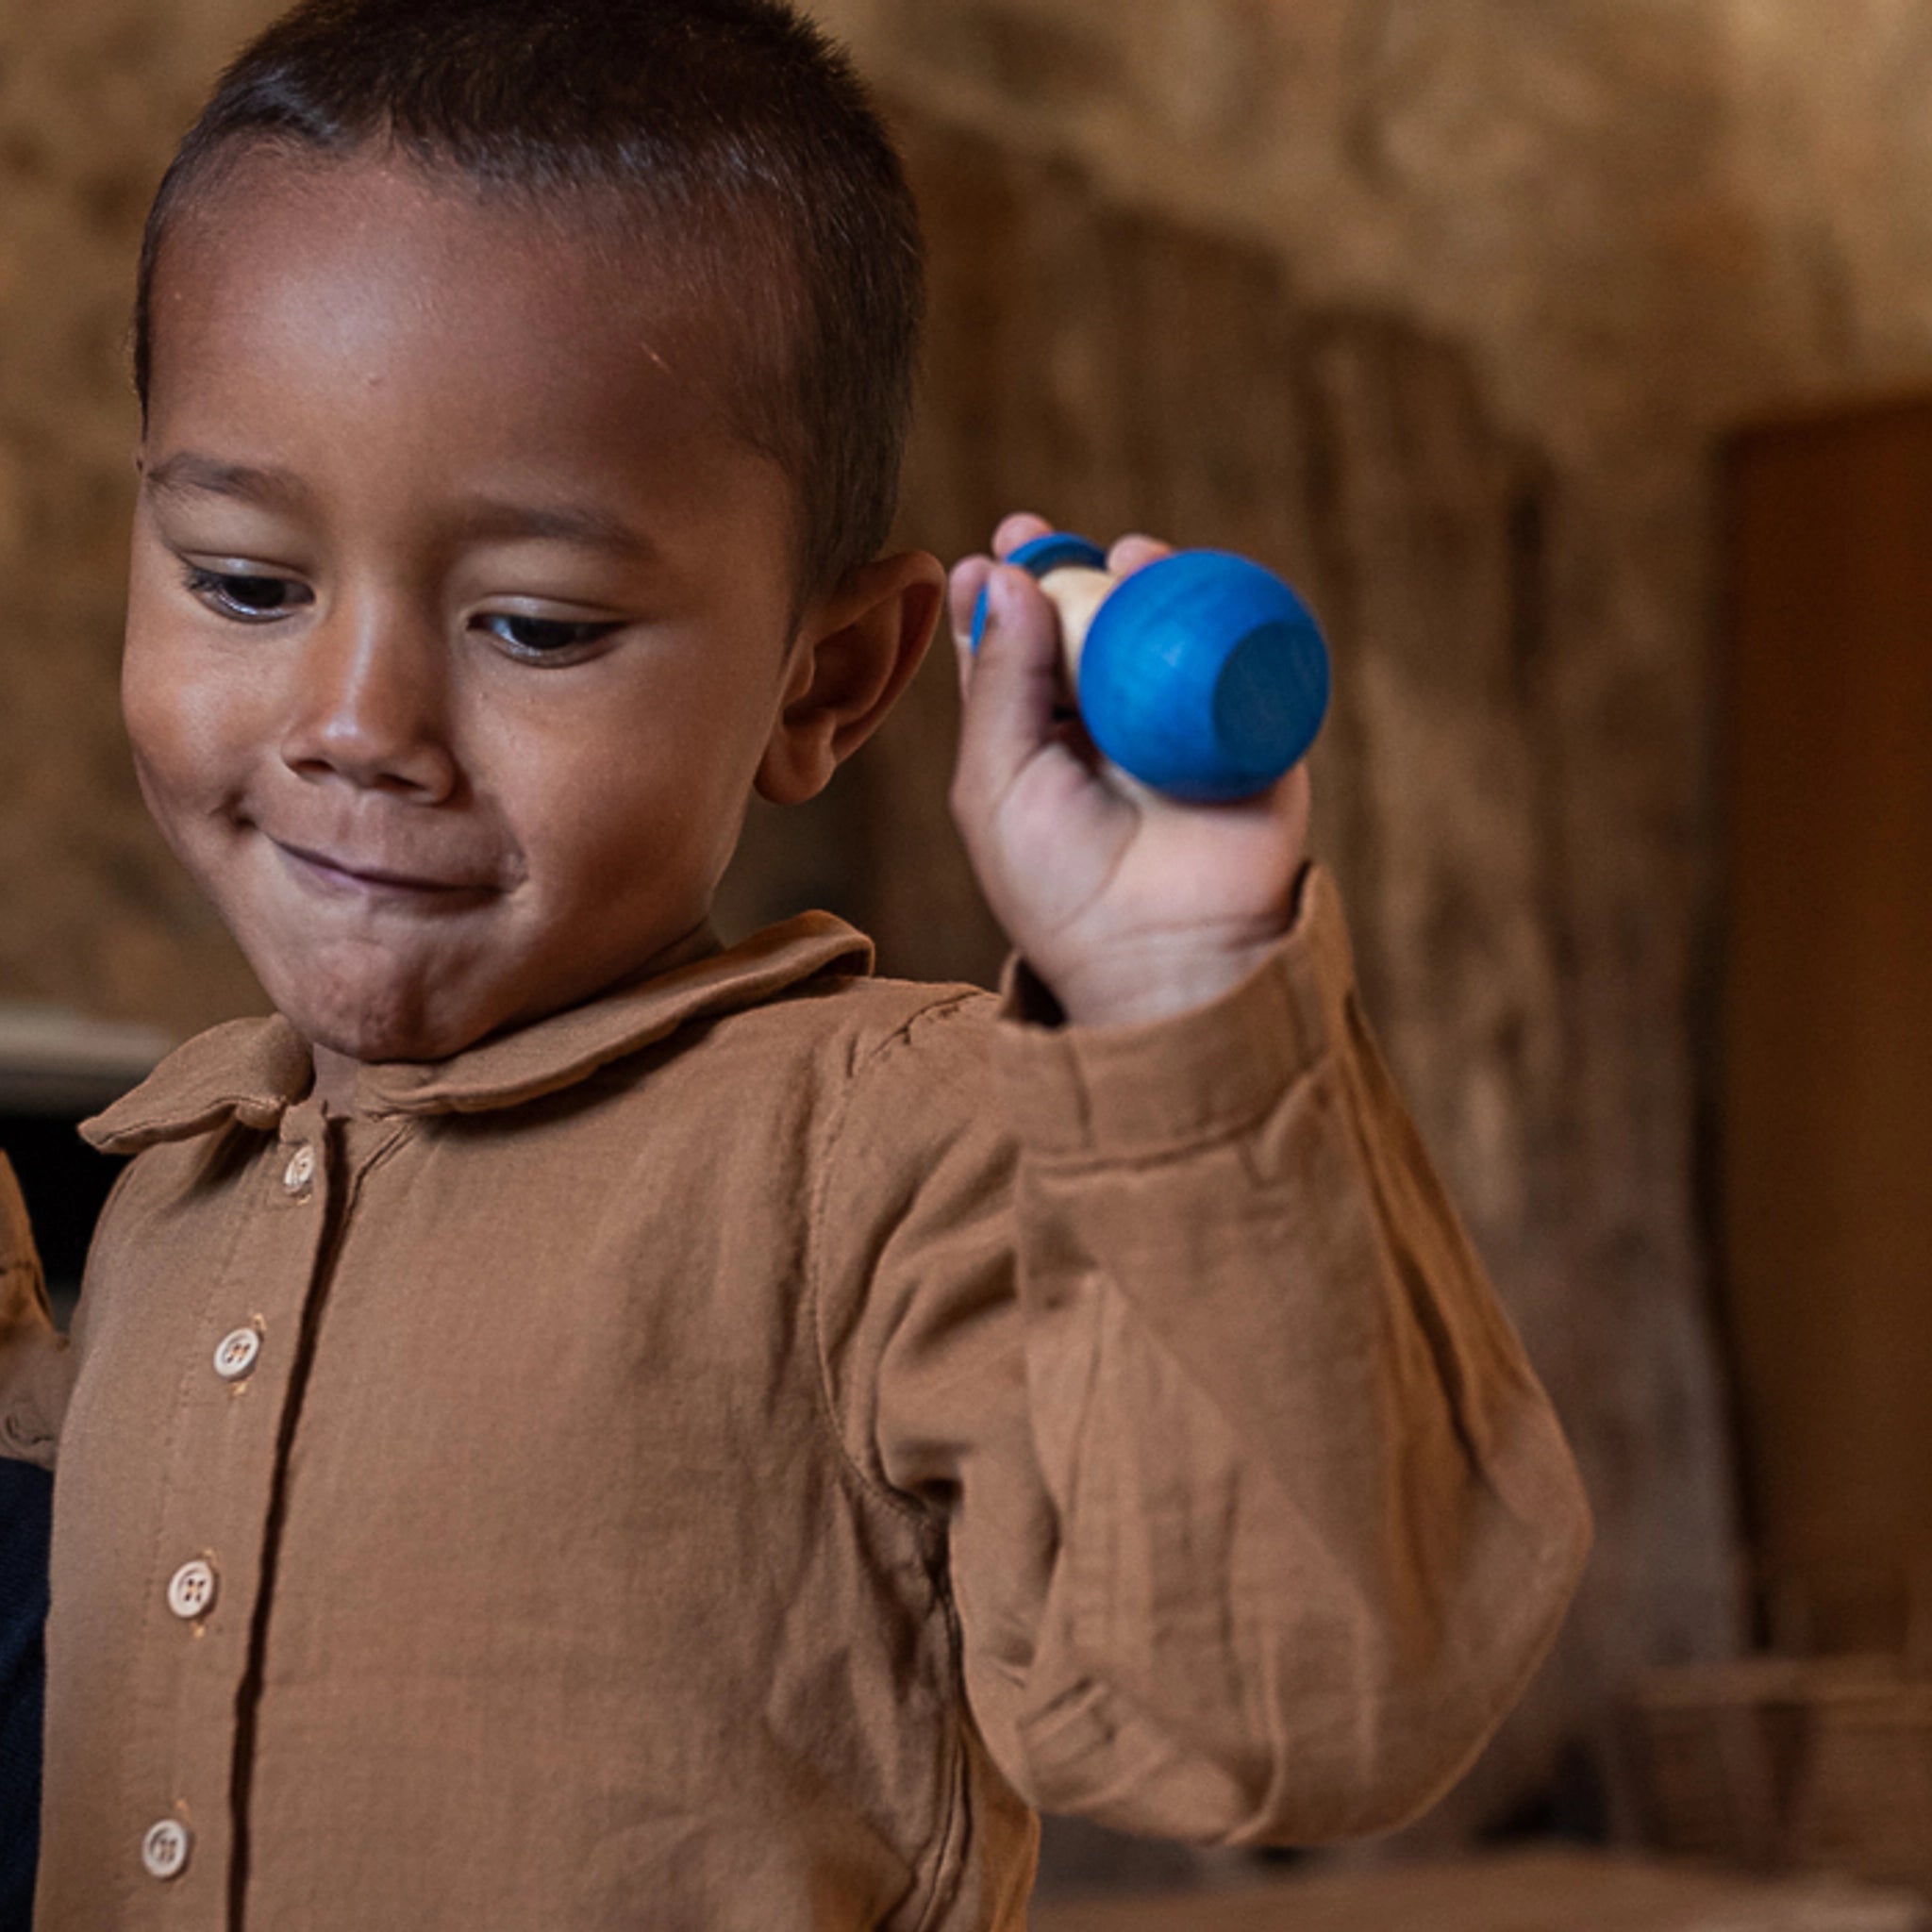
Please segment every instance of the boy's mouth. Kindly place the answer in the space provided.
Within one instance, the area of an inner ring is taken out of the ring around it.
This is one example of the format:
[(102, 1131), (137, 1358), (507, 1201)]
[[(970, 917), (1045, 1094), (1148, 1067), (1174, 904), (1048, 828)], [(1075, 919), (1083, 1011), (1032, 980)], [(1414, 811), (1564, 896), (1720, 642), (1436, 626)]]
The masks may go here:
[(334, 896), (415, 898), (447, 904), (478, 903), (497, 892), (493, 882), (415, 874), (306, 849), (271, 837), (270, 841), (298, 881)]

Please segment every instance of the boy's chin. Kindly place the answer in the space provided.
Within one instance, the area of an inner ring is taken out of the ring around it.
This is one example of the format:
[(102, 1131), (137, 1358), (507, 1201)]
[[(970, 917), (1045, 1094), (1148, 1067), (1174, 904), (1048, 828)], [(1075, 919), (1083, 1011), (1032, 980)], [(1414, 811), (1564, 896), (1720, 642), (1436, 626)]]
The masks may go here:
[(309, 1044), (362, 1063), (441, 1061), (455, 1056), (493, 1029), (488, 1014), (459, 1009), (438, 1010), (426, 1005), (376, 995), (361, 998), (295, 987), (279, 989), (271, 982), (267, 989), (277, 1008)]
[(452, 1058), (482, 1037), (481, 1031), (440, 1033), (410, 1025), (378, 1023), (344, 1024), (339, 1021), (307, 1020), (296, 1014), (285, 1014), (311, 1047), (324, 1048), (345, 1058), (371, 1065), (393, 1062), (439, 1062)]

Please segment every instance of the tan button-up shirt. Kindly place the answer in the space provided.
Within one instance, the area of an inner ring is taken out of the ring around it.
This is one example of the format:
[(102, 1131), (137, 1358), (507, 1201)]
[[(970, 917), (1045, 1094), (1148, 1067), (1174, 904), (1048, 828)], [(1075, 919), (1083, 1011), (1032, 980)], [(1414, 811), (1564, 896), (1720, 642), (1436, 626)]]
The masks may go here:
[(41, 1916), (45, 1932), (242, 1926), (259, 1932), (651, 1926), (713, 1932), (1021, 1926), (1039, 1806), (1202, 1840), (1318, 1838), (1385, 1824), (1423, 1804), (1469, 1760), (1543, 1651), (1580, 1567), (1586, 1515), (1559, 1432), (1362, 1032), (1333, 890), (1313, 874), (1295, 930), (1265, 969), (1208, 1009), (1134, 1030), (1033, 1026), (982, 992), (871, 980), (865, 941), (815, 914), (438, 1064), (367, 1069), (352, 1118), (324, 1118), (304, 1045), (281, 1021), (239, 1023), (196, 1039), (90, 1128), (97, 1145), (136, 1153), (102, 1222), (70, 1348), (56, 1341), (19, 1239), (0, 1302), (0, 1448), (58, 1465)]

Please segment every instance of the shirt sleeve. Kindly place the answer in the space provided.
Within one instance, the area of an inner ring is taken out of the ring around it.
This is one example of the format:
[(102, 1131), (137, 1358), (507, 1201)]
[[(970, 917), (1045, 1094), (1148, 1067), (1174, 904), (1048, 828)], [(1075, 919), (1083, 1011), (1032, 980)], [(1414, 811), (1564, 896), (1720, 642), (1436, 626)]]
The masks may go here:
[(56, 1330), (25, 1207), (10, 1164), (0, 1153), (0, 1457), (51, 1469), (72, 1381), (66, 1340)]
[(1011, 995), (987, 1036), (958, 1008), (932, 1015), (874, 1063), (873, 1102), (851, 1107), (826, 1191), (866, 1290), (826, 1330), (834, 1396), (855, 1455), (942, 1522), (970, 1705), (992, 1757), (1030, 1802), (1131, 1830), (1214, 1842), (1315, 1841), (1393, 1826), (1430, 1804), (1474, 1759), (1551, 1643), (1589, 1545), (1588, 1509), (1558, 1426), (1393, 1091), (1357, 1008), (1345, 933), (1331, 883), (1310, 872), (1293, 930), (1261, 971), (1210, 1007), (1145, 1027), (1096, 1029), (1025, 1024)]

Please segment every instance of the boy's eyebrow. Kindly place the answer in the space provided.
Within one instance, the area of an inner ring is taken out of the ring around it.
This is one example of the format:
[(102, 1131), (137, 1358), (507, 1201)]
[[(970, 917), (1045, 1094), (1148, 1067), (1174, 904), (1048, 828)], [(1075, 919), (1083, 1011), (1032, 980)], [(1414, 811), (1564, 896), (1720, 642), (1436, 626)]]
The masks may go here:
[(298, 479), (290, 471), (231, 462), (192, 451), (179, 451), (144, 470), (146, 486), (166, 494), (205, 493), (275, 506), (293, 505), (307, 494)]
[(639, 558), (653, 556), (655, 547), (639, 530), (617, 515), (587, 505), (542, 505), (480, 498), (465, 503), (457, 524), (464, 538), (473, 541), (528, 540), (558, 541)]
[[(465, 504), (457, 521), (461, 535), (470, 541), (529, 540), (565, 541), (627, 556), (649, 557), (655, 549), (647, 538), (619, 516), (587, 505), (530, 504), (479, 497)], [(145, 471), (147, 486), (165, 494), (213, 494), (275, 508), (297, 508), (308, 492), (294, 473), (277, 468), (232, 462), (190, 450), (175, 453)]]

